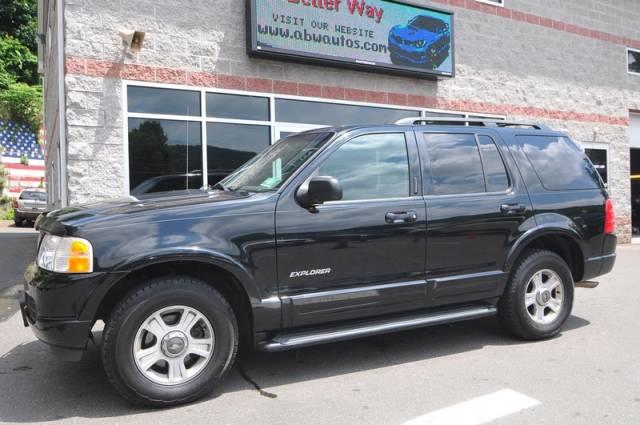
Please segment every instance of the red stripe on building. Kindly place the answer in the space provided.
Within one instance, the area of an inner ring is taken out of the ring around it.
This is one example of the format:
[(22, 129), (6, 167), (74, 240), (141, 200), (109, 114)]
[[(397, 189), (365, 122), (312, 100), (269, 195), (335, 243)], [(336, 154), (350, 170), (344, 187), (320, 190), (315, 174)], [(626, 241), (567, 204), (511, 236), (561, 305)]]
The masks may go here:
[(477, 2), (476, 0), (432, 0), (435, 2), (451, 6), (479, 12), (504, 18), (519, 22), (524, 22), (558, 31), (615, 44), (626, 45), (624, 46), (640, 49), (640, 41), (626, 37), (560, 21), (537, 15), (519, 11), (505, 7), (495, 6)]
[[(150, 82), (181, 84), (229, 89), (246, 90), (251, 86), (251, 91), (292, 95), (320, 97), (337, 100), (365, 101), (375, 103), (392, 103), (396, 105), (429, 108), (437, 108), (468, 112), (523, 116), (566, 121), (575, 121), (601, 123), (624, 126), (629, 126), (628, 117), (618, 117), (598, 114), (540, 108), (518, 105), (487, 103), (428, 96), (410, 95), (402, 93), (372, 91), (333, 86), (324, 86), (277, 80), (262, 79), (211, 73), (172, 70), (168, 68), (136, 65), (73, 57), (67, 57), (66, 62), (66, 73), (86, 76), (123, 79)], [(185, 78), (175, 79), (176, 73), (185, 73)]]

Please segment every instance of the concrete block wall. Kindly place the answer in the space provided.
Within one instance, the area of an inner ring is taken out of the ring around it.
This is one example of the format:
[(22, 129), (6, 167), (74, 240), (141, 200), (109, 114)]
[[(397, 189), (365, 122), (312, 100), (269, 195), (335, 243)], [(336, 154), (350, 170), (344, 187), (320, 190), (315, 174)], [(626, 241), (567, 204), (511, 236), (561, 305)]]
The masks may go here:
[[(65, 4), (66, 112), (69, 149), (68, 169), (70, 202), (75, 203), (123, 195), (126, 172), (122, 90), (122, 79), (150, 81), (281, 93), (503, 114), (513, 117), (546, 121), (553, 127), (566, 129), (578, 141), (609, 143), (610, 187), (618, 212), (622, 241), (630, 239), (628, 109), (640, 109), (640, 77), (627, 75), (625, 45), (640, 45), (640, 32), (635, 24), (640, 13), (640, 3), (627, 0), (572, 0), (560, 2), (552, 0), (505, 0), (506, 7), (498, 8), (469, 0), (420, 0), (422, 4), (453, 9), (456, 14), (456, 78), (436, 82), (410, 78), (251, 58), (247, 57), (244, 1), (216, 0), (197, 2), (186, 0), (112, 0), (67, 0)], [(146, 32), (145, 46), (140, 53), (132, 54), (124, 48), (118, 35), (119, 29), (138, 29)]]

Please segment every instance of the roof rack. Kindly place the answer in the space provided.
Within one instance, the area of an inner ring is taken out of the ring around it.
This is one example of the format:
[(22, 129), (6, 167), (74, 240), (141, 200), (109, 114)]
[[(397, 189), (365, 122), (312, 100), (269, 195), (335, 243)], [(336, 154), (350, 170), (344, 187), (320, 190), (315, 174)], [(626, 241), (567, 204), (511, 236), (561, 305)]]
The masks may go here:
[(411, 117), (401, 119), (395, 122), (396, 125), (471, 125), (502, 128), (509, 127), (527, 127), (539, 130), (552, 130), (544, 124), (530, 122), (512, 121), (492, 119), (470, 118), (427, 117)]

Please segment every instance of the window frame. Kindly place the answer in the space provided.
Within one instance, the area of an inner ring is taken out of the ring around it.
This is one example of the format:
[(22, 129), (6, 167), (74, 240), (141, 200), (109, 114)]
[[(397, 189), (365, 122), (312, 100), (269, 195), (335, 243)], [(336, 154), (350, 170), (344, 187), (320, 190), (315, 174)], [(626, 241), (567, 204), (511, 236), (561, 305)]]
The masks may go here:
[(586, 156), (586, 149), (597, 150), (601, 150), (605, 151), (606, 157), (607, 182), (603, 182), (605, 186), (605, 188), (609, 188), (609, 183), (611, 176), (611, 161), (610, 157), (609, 144), (605, 143), (587, 142), (583, 142), (577, 141), (577, 142)]
[(505, 0), (496, 0), (499, 2), (497, 2), (494, 0), (476, 0), (476, 2), (477, 2), (494, 6), (499, 7), (505, 7)]
[[(496, 136), (485, 131), (473, 130), (469, 130), (470, 127), (462, 127), (454, 132), (444, 133), (436, 130), (426, 131), (422, 130), (415, 135), (419, 145), (421, 136), (423, 145), (419, 147), (422, 162), (424, 194), (424, 198), (450, 198), (506, 195), (513, 192), (514, 184), (513, 174), (506, 159)], [(450, 194), (438, 194), (434, 193), (434, 187), (431, 163), (431, 157), (430, 150), (424, 137), (427, 134), (462, 134), (473, 135), (479, 155), (485, 191), (481, 192)], [(479, 136), (487, 136), (492, 140), (503, 163), (509, 184), (507, 188), (503, 191), (488, 191), (486, 171)]]
[[(202, 145), (202, 170), (208, 170), (207, 149), (208, 145), (206, 123), (219, 123), (269, 126), (270, 144), (274, 144), (277, 140), (278, 129), (282, 127), (296, 127), (305, 126), (306, 124), (286, 122), (277, 120), (275, 108), (276, 99), (284, 99), (304, 101), (318, 103), (324, 103), (416, 111), (416, 117), (429, 117), (431, 113), (462, 115), (464, 119), (473, 116), (481, 116), (490, 119), (505, 119), (506, 116), (473, 112), (406, 106), (389, 104), (330, 99), (319, 97), (302, 96), (260, 92), (245, 90), (225, 89), (178, 84), (150, 82), (122, 79), (122, 136), (124, 151), (122, 166), (124, 171), (123, 190), (124, 196), (130, 196), (129, 142), (128, 137), (128, 118), (136, 118), (158, 120), (195, 121), (201, 123)], [(200, 92), (200, 115), (170, 115), (150, 113), (136, 113), (128, 111), (128, 86), (179, 90)], [(247, 96), (251, 96), (267, 98), (269, 102), (269, 121), (208, 117), (206, 107), (206, 93), (212, 93)], [(208, 173), (203, 173), (203, 186), (208, 186)], [(309, 127), (319, 128), (323, 125), (309, 125)], [(407, 137), (407, 144), (411, 143)]]
[(626, 57), (625, 56), (627, 74), (631, 75), (640, 76), (640, 72), (635, 72), (630, 70), (630, 65), (629, 56), (630, 52), (636, 53), (640, 54), (640, 50), (629, 47), (626, 47), (625, 51)]

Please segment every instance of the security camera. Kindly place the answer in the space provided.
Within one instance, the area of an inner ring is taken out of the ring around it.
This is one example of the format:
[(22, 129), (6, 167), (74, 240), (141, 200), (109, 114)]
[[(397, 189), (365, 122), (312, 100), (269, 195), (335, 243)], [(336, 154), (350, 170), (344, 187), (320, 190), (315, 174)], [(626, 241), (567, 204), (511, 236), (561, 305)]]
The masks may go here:
[(119, 33), (124, 43), (133, 51), (139, 51), (142, 49), (143, 43), (145, 36), (145, 32), (133, 30), (121, 30)]

